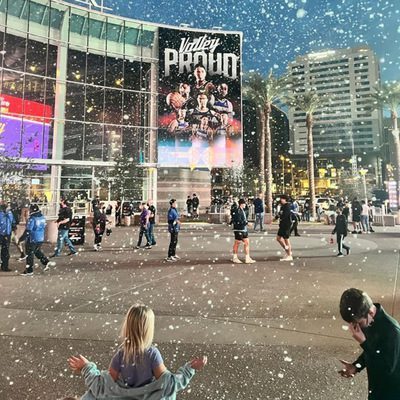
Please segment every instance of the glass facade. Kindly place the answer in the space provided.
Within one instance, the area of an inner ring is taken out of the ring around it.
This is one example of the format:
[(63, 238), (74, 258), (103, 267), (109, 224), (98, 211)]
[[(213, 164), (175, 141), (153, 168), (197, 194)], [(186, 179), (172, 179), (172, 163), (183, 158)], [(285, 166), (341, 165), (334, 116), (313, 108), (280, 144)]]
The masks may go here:
[[(126, 157), (138, 164), (149, 164), (157, 162), (150, 148), (151, 135), (156, 133), (156, 79), (155, 75), (157, 59), (154, 54), (155, 27), (49, 0), (0, 0), (0, 81), (2, 142), (4, 137), (12, 137), (13, 156), (48, 160), (35, 172), (40, 179), (42, 191), (50, 190), (50, 177), (54, 180), (55, 166), (61, 164), (58, 191), (86, 191), (89, 197), (93, 195), (93, 183), (96, 179), (96, 171), (104, 174), (103, 166), (109, 166), (117, 158)], [(2, 143), (2, 150), (11, 154), (6, 144)], [(49, 197), (56, 201), (53, 193), (45, 193)]]

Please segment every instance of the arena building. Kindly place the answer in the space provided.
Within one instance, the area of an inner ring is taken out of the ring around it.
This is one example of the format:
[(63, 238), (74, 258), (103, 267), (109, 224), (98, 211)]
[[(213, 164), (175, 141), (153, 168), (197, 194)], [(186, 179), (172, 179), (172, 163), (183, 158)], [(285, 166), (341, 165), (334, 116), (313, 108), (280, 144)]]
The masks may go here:
[[(207, 202), (211, 192), (211, 171), (213, 167), (234, 167), (242, 162), (241, 125), (241, 51), (242, 35), (238, 32), (202, 31), (194, 29), (162, 26), (115, 16), (110, 8), (93, 0), (79, 1), (80, 5), (54, 0), (0, 0), (0, 30), (1, 84), (0, 147), (1, 155), (18, 161), (18, 165), (28, 165), (26, 177), (29, 183), (30, 195), (45, 196), (55, 209), (61, 197), (92, 197), (99, 194), (107, 200), (114, 196), (117, 177), (112, 172), (117, 164), (127, 162), (138, 167), (139, 197), (163, 201), (172, 196), (182, 200), (195, 191)], [(196, 64), (202, 66), (207, 77), (208, 114), (209, 122), (206, 145), (199, 142), (196, 155), (192, 138), (203, 133), (195, 119), (204, 118), (200, 111), (196, 114), (198, 97), (204, 92), (201, 80), (195, 76)], [(170, 129), (176, 117), (176, 127), (182, 127), (179, 119), (181, 114), (189, 114), (186, 132), (190, 133), (190, 142), (180, 137)], [(192, 105), (177, 94), (184, 83), (191, 87), (190, 98)], [(219, 95), (220, 87), (229, 85), (232, 96), (231, 101)], [(226, 106), (230, 123), (222, 124), (220, 116), (224, 111)], [(223, 142), (216, 140), (216, 131), (225, 137)], [(220, 108), (215, 119), (217, 104)]]

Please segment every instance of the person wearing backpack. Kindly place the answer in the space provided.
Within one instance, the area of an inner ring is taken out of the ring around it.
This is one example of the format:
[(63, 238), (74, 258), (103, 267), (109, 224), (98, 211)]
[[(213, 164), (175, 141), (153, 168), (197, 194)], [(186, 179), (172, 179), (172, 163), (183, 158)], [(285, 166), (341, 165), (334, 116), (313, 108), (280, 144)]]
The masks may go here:
[(43, 271), (48, 271), (51, 266), (55, 266), (56, 262), (50, 262), (48, 258), (44, 254), (41, 249), (45, 236), (46, 221), (37, 204), (32, 204), (30, 207), (30, 212), (28, 220), (26, 224), (26, 229), (24, 233), (26, 236), (26, 250), (27, 258), (25, 270), (19, 275), (24, 276), (33, 276), (34, 257), (36, 256), (39, 259), (43, 266)]
[(15, 220), (13, 214), (11, 210), (7, 210), (7, 205), (3, 203), (0, 206), (0, 236), (1, 258), (1, 270), (6, 272), (10, 272), (9, 265), (9, 257), (10, 259), (9, 249), (11, 237), (12, 230), (14, 229), (15, 224)]

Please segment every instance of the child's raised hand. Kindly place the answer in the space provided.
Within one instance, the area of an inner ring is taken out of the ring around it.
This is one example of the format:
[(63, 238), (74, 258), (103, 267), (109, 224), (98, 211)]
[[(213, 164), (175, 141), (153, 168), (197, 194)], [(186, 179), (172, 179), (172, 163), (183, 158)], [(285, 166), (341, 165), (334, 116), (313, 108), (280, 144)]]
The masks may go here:
[(203, 357), (193, 359), (190, 363), (191, 368), (196, 369), (194, 370), (199, 370), (203, 368), (207, 363), (207, 356), (203, 356)]
[(85, 356), (80, 355), (76, 357), (75, 356), (71, 356), (68, 360), (68, 363), (73, 372), (80, 373), (80, 372), (84, 366), (90, 362), (84, 357)]

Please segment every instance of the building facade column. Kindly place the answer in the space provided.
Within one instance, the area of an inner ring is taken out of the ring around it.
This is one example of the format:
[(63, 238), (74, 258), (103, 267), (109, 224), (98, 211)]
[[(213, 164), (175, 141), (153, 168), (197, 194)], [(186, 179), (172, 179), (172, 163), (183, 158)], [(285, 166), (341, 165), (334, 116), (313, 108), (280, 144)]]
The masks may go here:
[[(65, 120), (66, 84), (67, 74), (68, 50), (69, 28), (69, 16), (66, 10), (60, 30), (60, 35), (57, 53), (57, 64), (56, 83), (53, 133), (52, 160), (58, 162), (63, 159)], [(61, 178), (62, 169), (60, 165), (51, 165), (51, 185), (50, 189), (52, 195), (51, 202), (56, 210), (60, 200)]]

